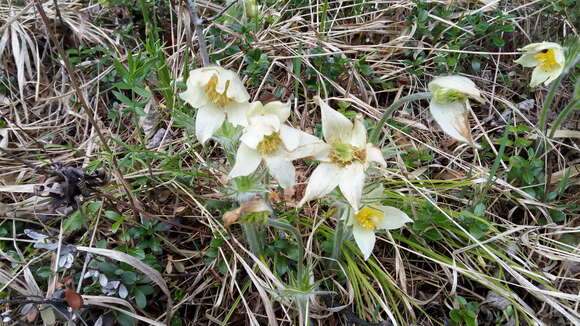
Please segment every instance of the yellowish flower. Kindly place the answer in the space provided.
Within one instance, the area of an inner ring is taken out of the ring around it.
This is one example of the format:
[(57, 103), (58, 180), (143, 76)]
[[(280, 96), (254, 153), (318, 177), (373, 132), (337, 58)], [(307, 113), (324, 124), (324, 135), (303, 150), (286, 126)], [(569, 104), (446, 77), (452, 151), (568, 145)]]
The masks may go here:
[(201, 143), (205, 143), (226, 120), (235, 125), (248, 126), (247, 116), (249, 95), (246, 90), (237, 74), (232, 71), (216, 66), (210, 66), (193, 70), (190, 75), (187, 81), (187, 90), (179, 95), (181, 98), (192, 106), (198, 109), (195, 125), (196, 136)]
[(382, 230), (388, 230), (397, 229), (412, 221), (407, 214), (396, 208), (388, 206), (384, 206), (380, 204), (380, 200), (383, 196), (383, 187), (380, 186), (364, 197), (369, 197), (370, 200), (364, 200), (362, 208), (351, 215), (347, 224), (352, 226), (353, 236), (357, 245), (363, 254), (365, 260), (370, 257), (376, 241), (376, 232)]
[(321, 108), (322, 124), (322, 130), (326, 143), (318, 143), (313, 145), (311, 154), (321, 162), (311, 175), (302, 200), (300, 206), (308, 201), (325, 196), (338, 186), (344, 196), (353, 208), (359, 209), (365, 177), (365, 172), (371, 162), (376, 162), (385, 167), (386, 163), (380, 150), (372, 144), (367, 142), (367, 132), (361, 116), (356, 117), (354, 124), (342, 114), (332, 109), (319, 98), (315, 98)]
[(530, 84), (531, 87), (535, 87), (543, 82), (546, 86), (559, 77), (563, 70), (565, 62), (565, 58), (563, 49), (559, 44), (550, 42), (543, 42), (541, 43), (533, 43), (519, 49), (525, 53), (517, 60), (515, 62), (525, 67), (534, 67)]
[(428, 86), (433, 93), (433, 96), (430, 102), (430, 111), (433, 116), (444, 132), (456, 140), (468, 143), (474, 145), (468, 120), (468, 113), (466, 105), (469, 98), (484, 102), (475, 84), (468, 78), (461, 76), (454, 75), (448, 76), (438, 77), (431, 81)]

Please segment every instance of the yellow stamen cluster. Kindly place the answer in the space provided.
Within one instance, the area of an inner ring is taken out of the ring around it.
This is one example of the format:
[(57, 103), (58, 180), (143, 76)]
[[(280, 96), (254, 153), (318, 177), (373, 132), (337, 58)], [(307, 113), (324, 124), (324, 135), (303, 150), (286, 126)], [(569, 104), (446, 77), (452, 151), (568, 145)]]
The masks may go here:
[(367, 230), (375, 230), (380, 224), (380, 223), (384, 217), (382, 210), (376, 204), (371, 206), (367, 206), (362, 208), (355, 216), (357, 221), (360, 226)]
[(549, 72), (554, 70), (560, 67), (560, 64), (556, 61), (555, 52), (553, 49), (546, 49), (534, 55), (534, 58), (538, 60), (538, 67), (539, 67), (543, 70)]
[(221, 108), (223, 108), (231, 102), (233, 100), (227, 96), (227, 91), (230, 84), (229, 80), (226, 81), (225, 89), (223, 93), (219, 93), (216, 89), (218, 82), (218, 77), (215, 75), (210, 78), (210, 79), (206, 85), (205, 90), (207, 95), (212, 102), (214, 104)]
[(272, 155), (277, 152), (282, 142), (278, 132), (275, 132), (270, 135), (266, 136), (264, 136), (262, 140), (258, 143), (257, 148), (258, 153), (262, 155)]
[(366, 161), (366, 150), (357, 147), (349, 144), (339, 143), (335, 143), (331, 152), (329, 155), (330, 161), (342, 168), (346, 167), (356, 161), (363, 163)]

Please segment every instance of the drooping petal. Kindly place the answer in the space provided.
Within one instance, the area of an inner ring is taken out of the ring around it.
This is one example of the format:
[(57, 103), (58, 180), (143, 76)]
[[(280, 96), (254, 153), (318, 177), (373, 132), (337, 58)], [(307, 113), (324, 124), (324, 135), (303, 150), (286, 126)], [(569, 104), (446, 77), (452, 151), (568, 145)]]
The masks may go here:
[(439, 88), (446, 88), (454, 90), (464, 94), (480, 102), (484, 102), (479, 90), (475, 84), (472, 80), (466, 77), (455, 75), (445, 76), (438, 77), (434, 79), (430, 82), (428, 86), (429, 90), (434, 91)]
[(243, 144), (240, 144), (236, 156), (236, 161), (233, 167), (228, 176), (230, 178), (234, 178), (240, 176), (245, 176), (250, 174), (256, 170), (260, 163), (262, 159), (258, 152), (248, 147)]
[(334, 110), (327, 104), (318, 97), (313, 98), (319, 105), (321, 107), (322, 129), (325, 140), (329, 143), (337, 141), (344, 143), (348, 143), (352, 134), (353, 126), (352, 122), (342, 114)]
[(220, 128), (223, 123), (225, 119), (225, 115), (223, 111), (219, 109), (212, 105), (205, 105), (207, 106), (200, 107), (196, 115), (195, 126), (195, 132), (199, 142), (203, 144)]
[(514, 61), (514, 62), (523, 66), (524, 67), (534, 67), (538, 64), (538, 60), (535, 58), (533, 53), (525, 53), (527, 54), (523, 54), (519, 59), (515, 60)]
[[(542, 83), (548, 84), (548, 82), (547, 82), (554, 74), (551, 72), (546, 71), (538, 67), (536, 67), (532, 72), (532, 74), (530, 84), (531, 87), (535, 87)], [(556, 77), (557, 79), (557, 74)]]
[(354, 146), (361, 148), (365, 147), (367, 143), (367, 132), (362, 115), (358, 114), (354, 121), (354, 127), (352, 131), (351, 138), (349, 143)]
[(270, 173), (278, 182), (281, 187), (285, 189), (292, 187), (295, 183), (295, 168), (291, 162), (279, 157), (264, 157), (267, 166)]
[(312, 135), (295, 128), (293, 128), (284, 124), (280, 126), (280, 136), (285, 146), (288, 151), (292, 151), (301, 146), (316, 143), (323, 143), (320, 139)]
[(341, 191), (343, 195), (354, 209), (357, 210), (360, 206), (365, 177), (364, 168), (362, 164), (358, 162), (354, 162), (342, 169), (341, 175), (336, 175), (332, 177), (339, 179), (339, 186)]
[(430, 105), (430, 111), (437, 122), (443, 131), (456, 140), (472, 144), (472, 138), (467, 115), (467, 111), (464, 104), (459, 102), (455, 102), (444, 104), (438, 104), (431, 100)]
[(406, 213), (396, 208), (388, 206), (383, 206), (382, 209), (384, 216), (382, 220), (381, 219), (381, 224), (377, 226), (377, 228), (391, 230), (400, 228), (406, 224), (406, 223), (413, 222)]
[(333, 164), (327, 163), (322, 163), (313, 171), (305, 191), (304, 196), (298, 205), (301, 206), (305, 203), (311, 200), (323, 197), (332, 191), (338, 185), (340, 174), (339, 168)]
[(382, 168), (386, 167), (386, 162), (382, 153), (380, 149), (376, 147), (372, 144), (367, 142), (366, 147), (366, 161), (369, 162), (374, 162), (378, 163)]
[(225, 110), (227, 116), (227, 120), (235, 126), (239, 126), (248, 127), (248, 122), (247, 113), (249, 109), (249, 105), (248, 102), (239, 103), (237, 102), (233, 102), (223, 109)]
[(361, 251), (365, 260), (369, 258), (372, 253), (375, 244), (376, 238), (374, 231), (365, 229), (359, 225), (355, 222), (352, 230), (355, 241), (357, 245)]

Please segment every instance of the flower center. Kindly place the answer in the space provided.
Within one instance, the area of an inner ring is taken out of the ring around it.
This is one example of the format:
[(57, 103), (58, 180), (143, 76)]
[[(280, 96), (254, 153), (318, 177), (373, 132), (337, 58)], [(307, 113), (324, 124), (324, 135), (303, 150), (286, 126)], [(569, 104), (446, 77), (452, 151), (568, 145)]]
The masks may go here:
[(384, 216), (380, 208), (374, 204), (370, 206), (366, 206), (361, 209), (355, 216), (357, 221), (360, 226), (367, 230), (375, 230), (381, 223)]
[(552, 49), (546, 49), (534, 55), (534, 58), (538, 60), (538, 67), (539, 67), (545, 71), (549, 72), (560, 67), (560, 65), (556, 60), (555, 55), (555, 51)]
[(258, 143), (257, 147), (257, 151), (262, 155), (270, 155), (275, 154), (282, 142), (278, 132), (274, 132), (270, 135), (262, 137), (264, 138)]
[(330, 160), (335, 164), (342, 168), (351, 164), (356, 161), (363, 163), (366, 159), (366, 150), (354, 146), (349, 144), (340, 143), (336, 143), (332, 145), (332, 150), (329, 156)]
[(446, 104), (458, 101), (464, 102), (467, 98), (465, 94), (453, 89), (442, 87), (436, 89), (433, 93), (433, 98), (436, 103), (441, 104)]
[(218, 82), (218, 78), (214, 74), (210, 79), (206, 85), (205, 90), (207, 95), (213, 104), (217, 105), (218, 107), (223, 108), (231, 102), (233, 100), (227, 96), (227, 91), (230, 84), (229, 80), (226, 81), (225, 89), (223, 93), (219, 93), (216, 89)]

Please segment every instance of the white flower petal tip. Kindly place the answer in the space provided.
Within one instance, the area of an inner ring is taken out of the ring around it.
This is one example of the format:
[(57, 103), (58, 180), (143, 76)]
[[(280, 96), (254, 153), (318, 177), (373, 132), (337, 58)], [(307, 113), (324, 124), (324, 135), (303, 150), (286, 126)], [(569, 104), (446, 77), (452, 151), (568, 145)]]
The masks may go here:
[(564, 69), (565, 61), (564, 50), (559, 44), (551, 42), (543, 42), (539, 43), (533, 43), (519, 49), (524, 52), (520, 58), (514, 61), (524, 67), (534, 67), (530, 83), (530, 87), (535, 87), (543, 83), (547, 85), (558, 78)]
[[(216, 66), (208, 66), (191, 71), (187, 83), (187, 88), (184, 92), (179, 94), (182, 99), (192, 106), (199, 109), (198, 114), (204, 114), (203, 119), (197, 118), (196, 127), (196, 134), (201, 142), (205, 143), (219, 127), (215, 128), (215, 123), (206, 125), (207, 121), (216, 121), (225, 119), (235, 125), (247, 126), (247, 117), (249, 95), (242, 82), (235, 72)], [(215, 117), (211, 120), (208, 114), (213, 114)]]

